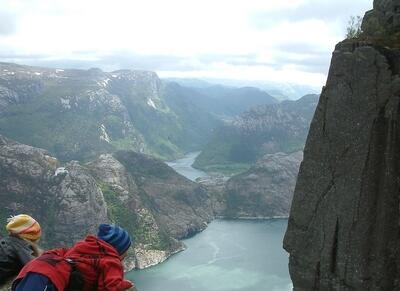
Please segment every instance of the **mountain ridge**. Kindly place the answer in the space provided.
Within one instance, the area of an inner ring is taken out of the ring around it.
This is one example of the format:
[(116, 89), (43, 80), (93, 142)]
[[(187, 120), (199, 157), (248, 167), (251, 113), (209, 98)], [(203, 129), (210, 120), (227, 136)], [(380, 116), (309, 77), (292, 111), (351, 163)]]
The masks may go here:
[(270, 153), (284, 152), (289, 153), (303, 149), (310, 122), (315, 110), (318, 99), (318, 95), (309, 94), (296, 101), (284, 101), (280, 103), (260, 106), (251, 109), (234, 118), (216, 130), (210, 142), (196, 160), (193, 166), (208, 171), (215, 169), (229, 167), (235, 168), (236, 164), (238, 168), (247, 170), (250, 165), (254, 163), (264, 155)]
[[(89, 160), (99, 154), (112, 152), (118, 150), (131, 150), (152, 155), (166, 159), (174, 159), (189, 151), (199, 150), (208, 140), (214, 128), (221, 124), (221, 116), (234, 114), (252, 100), (259, 102), (273, 102), (270, 96), (256, 89), (224, 89), (213, 98), (192, 88), (188, 88), (162, 81), (154, 72), (144, 71), (121, 70), (110, 72), (104, 72), (96, 68), (87, 70), (42, 68), (0, 62), (0, 133), (23, 143), (47, 149), (54, 155), (64, 161), (73, 160)], [(218, 112), (208, 111), (219, 101)]]

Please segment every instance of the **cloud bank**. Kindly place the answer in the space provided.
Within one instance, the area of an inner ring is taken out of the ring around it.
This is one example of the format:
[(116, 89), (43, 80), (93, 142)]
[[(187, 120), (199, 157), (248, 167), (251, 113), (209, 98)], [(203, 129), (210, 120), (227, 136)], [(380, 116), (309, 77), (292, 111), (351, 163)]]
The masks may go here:
[(171, 0), (167, 1), (157, 0), (140, 1), (134, 0), (95, 1), (59, 0), (0, 0), (0, 60), (25, 64), (72, 68), (82, 68), (99, 67), (105, 70), (125, 69), (139, 69), (155, 71), (164, 77), (186, 77), (286, 82), (321, 87), (325, 81), (331, 54), (335, 44), (344, 37), (347, 21), (351, 15), (361, 15), (372, 7), (372, 0), (343, 1), (313, 0), (266, 1), (262, 0), (231, 1), (225, 0)]

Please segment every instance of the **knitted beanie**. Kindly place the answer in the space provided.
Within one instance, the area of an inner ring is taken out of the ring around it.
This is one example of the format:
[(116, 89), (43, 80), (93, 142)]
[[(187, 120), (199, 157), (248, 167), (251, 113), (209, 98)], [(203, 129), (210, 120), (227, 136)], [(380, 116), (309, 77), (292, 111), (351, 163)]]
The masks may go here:
[(41, 228), (38, 222), (30, 216), (25, 214), (22, 214), (8, 218), (6, 227), (7, 231), (11, 234), (17, 235), (25, 239), (35, 242), (40, 238), (41, 234)]
[(111, 245), (118, 251), (119, 255), (123, 254), (127, 251), (131, 244), (131, 239), (127, 231), (126, 231), (122, 228), (116, 225), (102, 224), (99, 227), (98, 234), (98, 238), (110, 244)]

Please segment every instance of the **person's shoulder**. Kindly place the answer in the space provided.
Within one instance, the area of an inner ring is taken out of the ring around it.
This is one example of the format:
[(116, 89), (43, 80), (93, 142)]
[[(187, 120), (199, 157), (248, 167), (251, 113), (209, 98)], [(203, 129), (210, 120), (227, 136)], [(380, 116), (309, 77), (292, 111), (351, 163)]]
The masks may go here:
[(9, 243), (22, 246), (29, 246), (29, 243), (27, 242), (23, 239), (17, 236), (10, 235), (10, 236), (5, 237), (4, 240)]
[(6, 236), (0, 239), (0, 249), (4, 254), (4, 252), (8, 254), (13, 253), (20, 249), (28, 249), (28, 243), (24, 244), (24, 241), (16, 237), (12, 236)]
[(20, 245), (21, 243), (19, 238), (12, 236), (5, 236), (0, 239), (0, 243), (2, 246), (9, 245), (16, 245), (16, 244)]
[(113, 265), (114, 267), (123, 268), (123, 266), (122, 262), (119, 258), (114, 255), (109, 254), (105, 254), (107, 255), (102, 256), (100, 260), (105, 265)]
[(7, 246), (16, 250), (16, 251), (23, 250), (29, 253), (33, 252), (32, 251), (32, 248), (30, 244), (24, 240), (16, 236), (10, 236), (3, 238), (3, 239), (0, 243), (1, 244), (3, 244), (3, 246)]

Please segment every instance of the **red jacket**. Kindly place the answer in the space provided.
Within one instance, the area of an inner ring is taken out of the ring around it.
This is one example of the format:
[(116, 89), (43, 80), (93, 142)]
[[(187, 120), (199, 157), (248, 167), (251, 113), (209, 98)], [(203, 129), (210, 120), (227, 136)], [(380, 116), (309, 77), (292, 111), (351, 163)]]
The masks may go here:
[(69, 264), (65, 259), (71, 259), (77, 263), (77, 267), (84, 277), (85, 282), (84, 291), (92, 289), (97, 284), (97, 290), (108, 291), (119, 291), (125, 290), (133, 286), (131, 282), (123, 279), (123, 267), (119, 256), (116, 250), (109, 244), (101, 240), (94, 236), (88, 235), (85, 240), (77, 243), (70, 249), (57, 249), (48, 251), (38, 258), (28, 263), (21, 271), (16, 280), (24, 278), (28, 272), (33, 272), (38, 273), (48, 277), (59, 291), (63, 291), (68, 283), (71, 268)]

